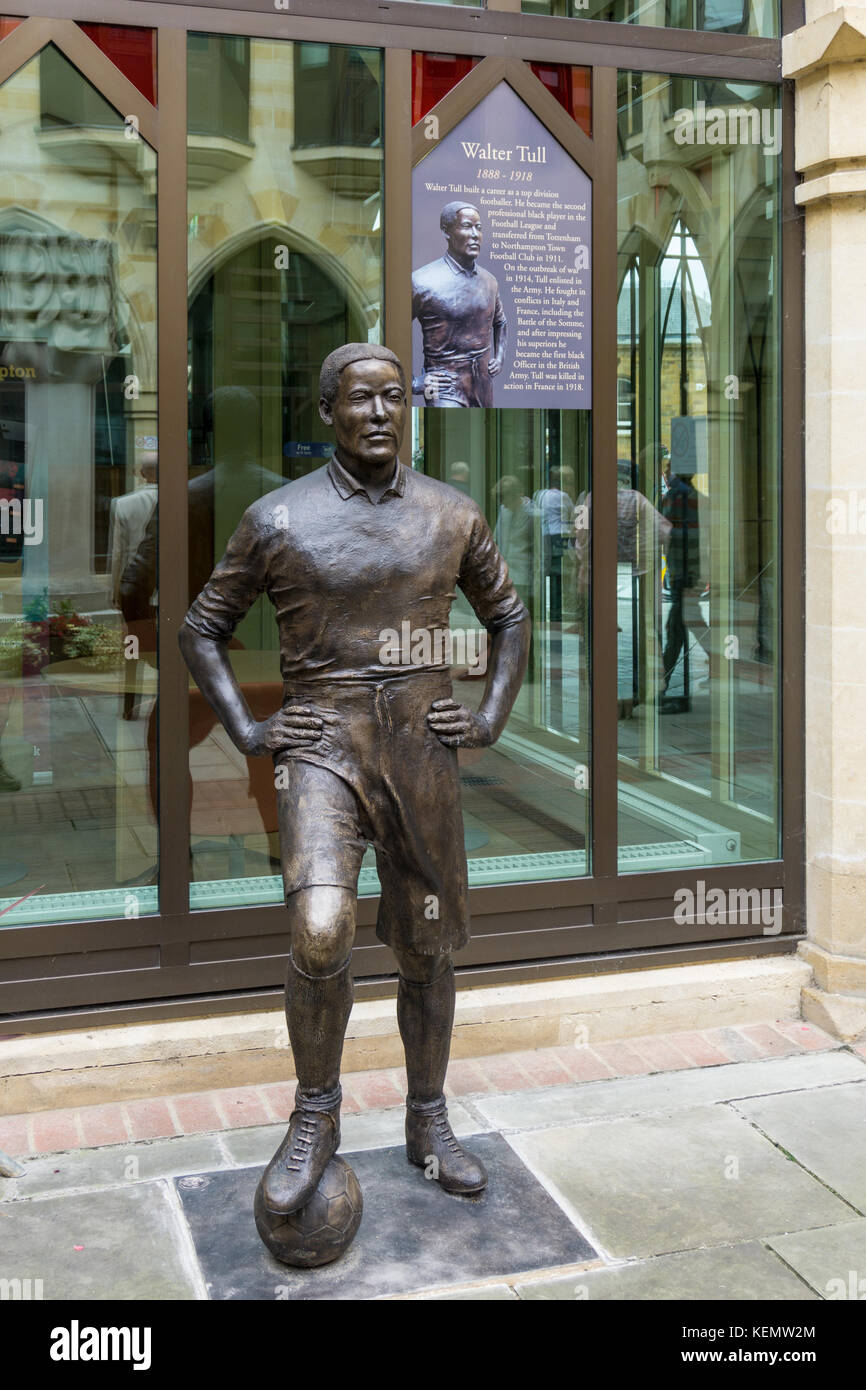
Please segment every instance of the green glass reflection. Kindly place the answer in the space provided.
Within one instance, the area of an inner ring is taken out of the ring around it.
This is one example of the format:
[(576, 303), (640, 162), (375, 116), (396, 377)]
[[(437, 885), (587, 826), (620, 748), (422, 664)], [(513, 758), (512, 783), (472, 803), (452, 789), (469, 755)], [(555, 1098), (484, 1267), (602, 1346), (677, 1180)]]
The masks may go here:
[(697, 30), (705, 32), (772, 37), (779, 35), (779, 0), (522, 0), (522, 10), (526, 13), (609, 21), (647, 26)]
[(620, 78), (618, 197), (618, 546), (617, 563), (620, 864), (626, 871), (777, 858), (779, 851), (779, 217), (781, 117), (777, 87), (623, 72)]
[[(246, 508), (258, 497), (321, 466), (330, 453), (331, 435), (318, 417), (318, 374), (323, 357), (345, 341), (379, 341), (382, 294), (382, 57), (379, 49), (312, 43), (272, 42), (193, 34), (189, 36), (189, 478), (190, 600), (201, 590)], [(267, 758), (246, 759), (233, 747), (198, 690), (190, 689), (192, 907), (281, 900), (274, 770)], [(257, 719), (273, 713), (282, 701), (276, 625), (272, 605), (263, 597), (238, 626), (231, 647), (236, 674)], [(365, 868), (361, 891), (377, 886)]]
[[(590, 412), (504, 409), (413, 410), (413, 464), (472, 497), (485, 512), (517, 590), (529, 609), (534, 628), (528, 672), (505, 730), (493, 748), (459, 752), (470, 884), (571, 877), (587, 874), (590, 836), (589, 563)], [(455, 698), (477, 709), (485, 682), (456, 664), (453, 671)], [(452, 629), (478, 628), (478, 621), (459, 590), (452, 611)]]
[(148, 532), (156, 540), (156, 157), (142, 138), (130, 138), (126, 122), (55, 48), (48, 47), (0, 88), (0, 384), (0, 826), (0, 928), (42, 922), (142, 915), (156, 910), (157, 836), (150, 742), (156, 681), (155, 616), (149, 588), (141, 612), (128, 602), (127, 577)]

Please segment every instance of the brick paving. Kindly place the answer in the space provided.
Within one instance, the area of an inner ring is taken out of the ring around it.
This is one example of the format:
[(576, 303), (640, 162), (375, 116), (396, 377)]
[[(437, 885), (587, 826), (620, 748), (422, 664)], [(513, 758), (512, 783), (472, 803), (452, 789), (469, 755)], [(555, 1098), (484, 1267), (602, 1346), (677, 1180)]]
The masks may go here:
[(628, 1042), (606, 1042), (591, 1050), (604, 1063), (610, 1067), (614, 1076), (632, 1076), (645, 1075), (662, 1069), (648, 1059), (640, 1055), (635, 1046)]
[[(577, 1082), (582, 1083), (780, 1057), (842, 1048), (839, 1041), (807, 1022), (781, 1022), (716, 1028), (571, 1047), (561, 1046), (451, 1061), (446, 1088), (451, 1096), (469, 1097), (497, 1092), (536, 1089)], [(0, 1149), (15, 1158), (121, 1143), (246, 1128), (288, 1120), (295, 1087), (290, 1081), (117, 1103), (0, 1117)], [(343, 1074), (344, 1109), (347, 1114), (394, 1108), (404, 1103), (406, 1079), (401, 1067)], [(866, 1059), (866, 1042), (849, 1049)]]
[(130, 1126), (131, 1137), (135, 1140), (141, 1140), (171, 1137), (178, 1133), (178, 1126), (165, 1100), (155, 1099), (127, 1101), (121, 1108)]
[(826, 1046), (825, 1040), (829, 1035), (813, 1025), (803, 1021), (779, 1021), (773, 1025), (775, 1030), (796, 1044), (799, 1050), (808, 1051), (825, 1050)]

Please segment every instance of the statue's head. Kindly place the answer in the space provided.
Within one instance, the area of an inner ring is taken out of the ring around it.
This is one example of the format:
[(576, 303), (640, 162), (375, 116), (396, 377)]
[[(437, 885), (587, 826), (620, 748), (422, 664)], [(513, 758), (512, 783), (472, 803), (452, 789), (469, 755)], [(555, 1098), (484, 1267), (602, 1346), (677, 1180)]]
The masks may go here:
[(455, 201), (445, 205), (440, 215), (440, 227), (447, 240), (448, 251), (459, 260), (475, 260), (480, 252), (482, 235), (480, 214), (474, 206)]
[(374, 466), (394, 459), (400, 446), (407, 408), (405, 378), (401, 362), (391, 350), (379, 344), (346, 344), (330, 354), (323, 363), (320, 375), (319, 413), (323, 421), (334, 428), (338, 453), (344, 457)]

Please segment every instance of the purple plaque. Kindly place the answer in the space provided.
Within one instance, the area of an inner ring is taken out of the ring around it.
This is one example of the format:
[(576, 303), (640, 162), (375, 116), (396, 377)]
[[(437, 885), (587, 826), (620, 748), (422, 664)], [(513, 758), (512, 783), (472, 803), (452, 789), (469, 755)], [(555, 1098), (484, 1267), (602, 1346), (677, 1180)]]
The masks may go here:
[(412, 264), (413, 268), (413, 403), (444, 407), (476, 406), (589, 409), (591, 404), (591, 180), (512, 89), (503, 81), (438, 143), (434, 117), (424, 118), (431, 135), (431, 151), (413, 170)]

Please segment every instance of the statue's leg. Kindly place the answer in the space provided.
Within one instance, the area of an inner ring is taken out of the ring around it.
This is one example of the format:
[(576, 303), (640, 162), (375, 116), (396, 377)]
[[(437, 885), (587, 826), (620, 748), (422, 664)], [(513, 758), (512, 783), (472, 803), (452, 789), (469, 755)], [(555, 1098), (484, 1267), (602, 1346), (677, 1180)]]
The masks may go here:
[(345, 1032), (354, 999), (350, 957), (355, 927), (356, 896), (350, 889), (333, 886), (317, 886), (298, 890), (287, 898), (292, 943), (286, 982), (286, 1014), (297, 1079), (295, 1106), (285, 1139), (262, 1177), (265, 1205), (274, 1212), (294, 1211), (308, 1202), (340, 1142), (340, 1065)]
[(487, 1174), (481, 1162), (459, 1144), (448, 1121), (444, 1084), (449, 1056), (455, 1004), (454, 970), (450, 954), (426, 955), (395, 947), (398, 964), (397, 1018), (405, 1052), (408, 1085), (406, 1127), (407, 1157), (411, 1163), (422, 1167), (449, 1192), (467, 1194), (480, 1192), (487, 1185)]

